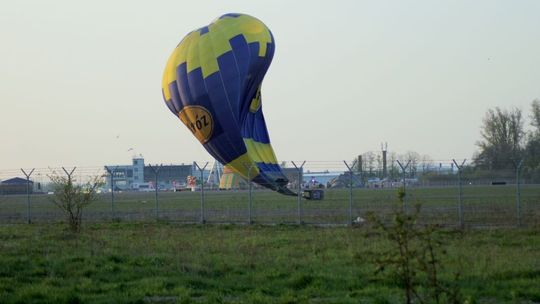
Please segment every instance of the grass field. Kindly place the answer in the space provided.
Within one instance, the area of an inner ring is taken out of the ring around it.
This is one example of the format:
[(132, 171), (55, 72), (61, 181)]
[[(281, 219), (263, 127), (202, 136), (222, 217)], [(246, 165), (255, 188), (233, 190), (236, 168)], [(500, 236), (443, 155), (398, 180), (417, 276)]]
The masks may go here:
[[(515, 226), (518, 222), (515, 186), (463, 186), (463, 221), (466, 226)], [(458, 187), (426, 188), (408, 188), (407, 206), (411, 206), (420, 202), (423, 206), (423, 220), (452, 226), (459, 224), (458, 209)], [(300, 209), (300, 217), (303, 222), (311, 224), (347, 224), (349, 220), (349, 192), (346, 188), (340, 190), (326, 190), (325, 199), (321, 201), (302, 201)], [(249, 218), (248, 191), (208, 191), (205, 196), (204, 213), (206, 222), (226, 222), (230, 223), (247, 222)], [(257, 223), (295, 223), (299, 221), (297, 199), (272, 192), (259, 190), (254, 192), (251, 212), (253, 221)], [(188, 192), (159, 192), (158, 215), (160, 219), (181, 222), (199, 222), (201, 217), (200, 193)], [(115, 194), (114, 217), (126, 220), (154, 220), (156, 216), (156, 207), (154, 193), (123, 192)], [(352, 218), (364, 215), (368, 210), (385, 215), (397, 202), (395, 189), (353, 189)], [(540, 225), (540, 185), (525, 185), (521, 191), (521, 205), (522, 223), (528, 227)], [(25, 222), (27, 218), (26, 195), (17, 196), (0, 196), (0, 222)], [(50, 195), (31, 195), (31, 217), (34, 222), (57, 220), (62, 218), (59, 210), (50, 202)], [(113, 215), (110, 194), (102, 194), (97, 202), (88, 207), (85, 213), (87, 220), (97, 221), (111, 219)]]
[[(321, 228), (305, 226), (184, 225), (161, 222), (86, 223), (80, 235), (74, 235), (66, 231), (63, 225), (53, 223), (0, 225), (0, 303), (394, 303), (403, 302), (403, 295), (394, 278), (388, 274), (375, 274), (371, 254), (389, 245), (382, 237), (366, 233), (366, 228)], [(448, 254), (443, 257), (444, 269), (441, 277), (448, 282), (455, 271), (461, 273), (458, 283), (467, 303), (540, 303), (540, 232), (536, 229), (500, 229), (496, 230), (474, 230), (462, 232), (442, 232), (447, 240)]]

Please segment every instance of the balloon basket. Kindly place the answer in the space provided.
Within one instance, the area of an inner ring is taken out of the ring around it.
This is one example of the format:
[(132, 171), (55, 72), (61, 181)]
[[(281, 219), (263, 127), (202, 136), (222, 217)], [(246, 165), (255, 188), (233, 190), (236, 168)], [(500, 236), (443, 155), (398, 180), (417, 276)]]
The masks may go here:
[(302, 194), (302, 197), (308, 200), (323, 200), (324, 198), (324, 191), (319, 189), (310, 189), (308, 190), (304, 190)]

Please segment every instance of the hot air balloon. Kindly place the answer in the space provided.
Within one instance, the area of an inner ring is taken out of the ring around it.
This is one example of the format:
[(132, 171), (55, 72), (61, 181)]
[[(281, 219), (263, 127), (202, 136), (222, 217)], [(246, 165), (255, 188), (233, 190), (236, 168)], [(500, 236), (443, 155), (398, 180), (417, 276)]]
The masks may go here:
[(243, 187), (242, 178), (238, 176), (239, 174), (231, 168), (229, 167), (224, 167), (223, 173), (220, 178), (219, 184), (219, 188), (222, 189), (228, 189), (226, 190), (235, 189), (239, 189)]
[(165, 102), (172, 113), (182, 121), (210, 154), (217, 160), (246, 179), (283, 194), (296, 195), (286, 187), (288, 181), (279, 166), (271, 144), (262, 110), (261, 93), (261, 85), (273, 57), (275, 45), (273, 35), (263, 22), (253, 17), (243, 14), (225, 14), (208, 25), (188, 33), (170, 55), (163, 76), (162, 91)]

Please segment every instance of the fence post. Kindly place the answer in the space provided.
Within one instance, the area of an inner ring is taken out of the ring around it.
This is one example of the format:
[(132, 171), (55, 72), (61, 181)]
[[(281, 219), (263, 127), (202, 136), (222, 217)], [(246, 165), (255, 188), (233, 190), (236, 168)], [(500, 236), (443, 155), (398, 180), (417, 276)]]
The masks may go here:
[(464, 165), (466, 161), (466, 159), (464, 159), (460, 166), (455, 160), (456, 159), (452, 159), (453, 162), (458, 170), (458, 215), (460, 228), (464, 227), (463, 211), (462, 198), (463, 194), (462, 193), (462, 183), (461, 178), (462, 168)]
[(349, 219), (348, 223), (352, 226), (353, 222), (352, 208), (353, 204), (353, 174), (352, 167), (354, 167), (356, 163), (356, 160), (354, 161), (350, 167), (345, 160), (343, 161), (349, 172), (350, 176), (349, 187), (349, 208), (348, 213)]
[(251, 171), (254, 166), (254, 164), (250, 164), (249, 168), (247, 165), (249, 164), (244, 164), (244, 168), (245, 166), (248, 170), (247, 175), (247, 179), (249, 192), (248, 211), (248, 224), (250, 225), (253, 223), (252, 218), (252, 188), (251, 175)]
[(106, 171), (108, 172), (110, 177), (111, 191), (111, 219), (114, 220), (115, 216), (115, 212), (114, 205), (115, 201), (114, 194), (114, 174), (116, 171), (117, 167), (116, 167), (113, 169), (112, 169), (107, 166), (105, 166)]
[(34, 171), (36, 169), (34, 168), (27, 174), (21, 167), (21, 170), (26, 177), (26, 183), (27, 201), (27, 223), (30, 224), (31, 222), (31, 216), (30, 197), (30, 177)]
[(201, 176), (201, 208), (200, 219), (200, 223), (203, 224), (205, 223), (204, 202), (204, 171), (208, 164), (208, 162), (206, 162), (204, 166), (202, 168), (195, 162), (196, 167), (197, 167), (200, 172)]
[(409, 165), (411, 161), (409, 159), (405, 166), (403, 166), (401, 162), (398, 160), (396, 160), (402, 171), (403, 189), (403, 193), (404, 193), (402, 209), (405, 210), (406, 210), (407, 206), (406, 202), (407, 198), (406, 187), (406, 170)]
[(302, 189), (301, 191), (302, 177), (303, 167), (307, 161), (303, 161), (301, 165), (297, 166), (294, 161), (291, 161), (297, 170), (298, 174), (298, 184), (297, 203), (297, 210), (298, 224), (301, 225), (302, 223), (302, 210), (301, 201)]
[(521, 197), (520, 180), (520, 173), (523, 161), (524, 160), (518, 160), (520, 161), (516, 163), (514, 160), (514, 164), (516, 168), (516, 198), (517, 218), (517, 223), (518, 227), (521, 227), (522, 225)]
[(68, 182), (71, 183), (72, 181), (72, 177), (74, 170), (75, 172), (76, 167), (74, 167), (69, 173), (63, 166), (62, 168), (63, 170), (68, 177)]
[(155, 216), (157, 221), (159, 218), (159, 211), (158, 192), (158, 178), (159, 170), (161, 169), (162, 165), (163, 164), (152, 166), (150, 163), (149, 166), (152, 171), (153, 171), (154, 175), (155, 185), (154, 183), (155, 191)]
[(70, 185), (70, 187), (73, 187), (72, 182), (72, 176), (74, 172), (76, 169), (76, 167), (72, 167), (74, 168), (69, 172), (63, 167), (61, 167), (63, 171), (64, 171), (68, 178), (68, 185)]

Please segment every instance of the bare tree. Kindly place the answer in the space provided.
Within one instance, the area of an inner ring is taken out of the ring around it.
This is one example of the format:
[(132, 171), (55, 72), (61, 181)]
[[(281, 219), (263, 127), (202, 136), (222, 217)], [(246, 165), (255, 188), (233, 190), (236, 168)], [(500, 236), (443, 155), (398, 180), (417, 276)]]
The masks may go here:
[(415, 177), (418, 166), (419, 161), (421, 157), (419, 153), (414, 151), (407, 151), (401, 158), (403, 159), (405, 163), (409, 162), (408, 170), (409, 170), (410, 177), (413, 178)]
[(479, 153), (475, 157), (475, 162), (477, 166), (483, 167), (489, 169), (504, 169), (511, 166), (511, 160), (521, 156), (524, 137), (525, 133), (523, 127), (522, 114), (521, 110), (514, 108), (511, 110), (502, 110), (496, 106), (495, 110), (489, 108), (483, 120), (483, 124), (481, 128), (481, 134), (482, 140), (476, 143), (480, 149)]
[(531, 120), (531, 125), (536, 128), (534, 132), (537, 134), (540, 134), (540, 99), (536, 99), (532, 101), (531, 108), (531, 112), (532, 112), (530, 117), (532, 121)]
[(388, 154), (388, 163), (390, 166), (388, 173), (389, 175), (392, 179), (397, 177), (398, 175), (399, 177), (399, 170), (396, 164), (396, 160), (398, 160), (398, 156), (396, 152), (390, 151)]
[(364, 172), (368, 172), (369, 176), (371, 176), (373, 172), (375, 159), (375, 154), (371, 151), (369, 151), (362, 154), (363, 164), (364, 168), (363, 169)]
[(540, 100), (537, 99), (532, 101), (531, 108), (531, 124), (534, 129), (528, 134), (524, 152), (525, 164), (530, 173), (536, 172), (536, 175), (540, 175)]

